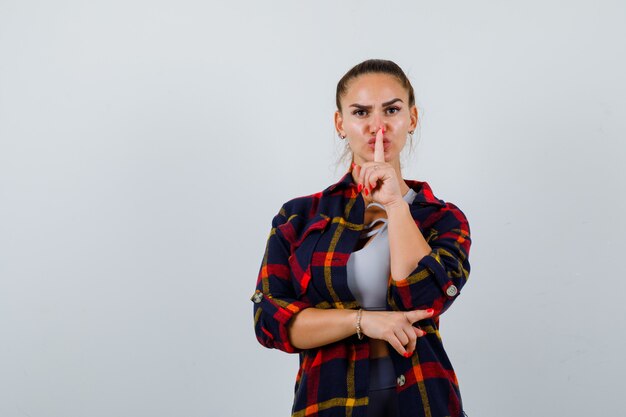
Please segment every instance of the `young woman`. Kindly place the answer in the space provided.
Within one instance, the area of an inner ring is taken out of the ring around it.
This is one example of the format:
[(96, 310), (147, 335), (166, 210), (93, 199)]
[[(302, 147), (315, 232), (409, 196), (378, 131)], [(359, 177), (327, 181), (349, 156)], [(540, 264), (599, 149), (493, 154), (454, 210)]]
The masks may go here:
[(413, 88), (401, 68), (389, 60), (368, 60), (357, 65), (345, 74), (337, 85), (335, 124), (339, 137), (347, 142), (352, 158), (351, 167), (338, 182), (317, 193), (292, 199), (285, 203), (274, 218), (252, 300), (254, 304), (254, 322), (257, 339), (264, 346), (299, 354), (300, 366), (296, 379), (292, 416), (406, 417), (410, 416), (455, 417), (464, 415), (457, 378), (444, 349), (438, 329), (440, 316), (458, 296), (469, 275), (470, 230), (466, 217), (456, 205), (436, 198), (427, 182), (403, 179), (399, 158), (408, 136), (413, 134), (418, 120)]

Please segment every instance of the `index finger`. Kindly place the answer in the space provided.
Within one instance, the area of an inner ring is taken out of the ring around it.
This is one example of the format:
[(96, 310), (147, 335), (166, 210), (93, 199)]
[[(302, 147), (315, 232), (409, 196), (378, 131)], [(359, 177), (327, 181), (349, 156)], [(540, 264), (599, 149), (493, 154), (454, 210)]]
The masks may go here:
[(383, 133), (382, 126), (378, 131), (376, 136), (374, 154), (374, 162), (385, 162), (384, 152), (383, 139)]
[(409, 321), (409, 322), (414, 323), (421, 320), (431, 317), (435, 311), (431, 308), (428, 309), (424, 310), (414, 310), (405, 312), (405, 315)]

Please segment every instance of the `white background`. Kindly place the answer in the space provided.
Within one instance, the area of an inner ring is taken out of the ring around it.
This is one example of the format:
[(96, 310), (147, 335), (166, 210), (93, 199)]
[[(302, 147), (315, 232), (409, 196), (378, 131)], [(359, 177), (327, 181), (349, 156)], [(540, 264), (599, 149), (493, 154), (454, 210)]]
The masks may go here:
[(251, 297), (273, 216), (287, 199), (319, 191), (338, 180), (348, 167), (336, 164), (340, 150), (332, 122), (336, 82), (350, 67), (368, 58), (391, 59), (401, 66), (412, 80), (422, 117), (418, 144), (403, 173), (404, 177), (428, 181), (437, 197), (457, 204), (468, 216), (472, 233), (470, 281), (441, 322), (444, 343), (458, 375), (466, 412), (471, 417), (497, 417), (622, 415), (625, 338), (624, 274), (626, 118), (626, 4), (622, 1), (324, 1), (318, 2), (79, 0), (39, 1), (0, 0), (0, 415), (4, 417), (285, 416), (290, 412), (298, 356), (262, 348), (253, 337)]

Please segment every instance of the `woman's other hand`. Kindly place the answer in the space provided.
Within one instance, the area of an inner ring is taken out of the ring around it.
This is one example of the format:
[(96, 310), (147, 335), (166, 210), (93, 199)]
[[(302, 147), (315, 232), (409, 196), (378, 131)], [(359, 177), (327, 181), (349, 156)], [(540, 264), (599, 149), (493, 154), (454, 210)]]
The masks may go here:
[(376, 339), (385, 340), (401, 355), (408, 357), (414, 352), (416, 345), (417, 337), (425, 336), (426, 332), (413, 326), (413, 323), (431, 317), (434, 312), (433, 308), (425, 310), (417, 310), (400, 312), (396, 311), (362, 311), (361, 326), (363, 334), (371, 338)]

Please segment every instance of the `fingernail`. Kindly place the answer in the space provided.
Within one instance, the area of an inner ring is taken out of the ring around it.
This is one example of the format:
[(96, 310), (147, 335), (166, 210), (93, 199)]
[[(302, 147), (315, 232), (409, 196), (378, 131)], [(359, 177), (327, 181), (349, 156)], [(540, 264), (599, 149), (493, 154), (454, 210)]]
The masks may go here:
[(429, 314), (432, 314), (434, 311), (434, 309), (430, 308), (425, 311)]
[(351, 168), (353, 169), (355, 167), (355, 163), (353, 162), (352, 161)]
[(363, 187), (363, 185), (359, 183), (357, 188), (357, 192), (361, 192), (361, 191)]
[(406, 358), (409, 358), (411, 356), (412, 352), (406, 352), (402, 355)]
[(428, 333), (422, 330), (423, 333), (422, 336), (426, 336), (427, 334)]
[(367, 188), (365, 188), (365, 195), (367, 196), (369, 193)]
[(382, 127), (382, 131), (383, 135), (385, 133), (385, 129), (383, 125)]

